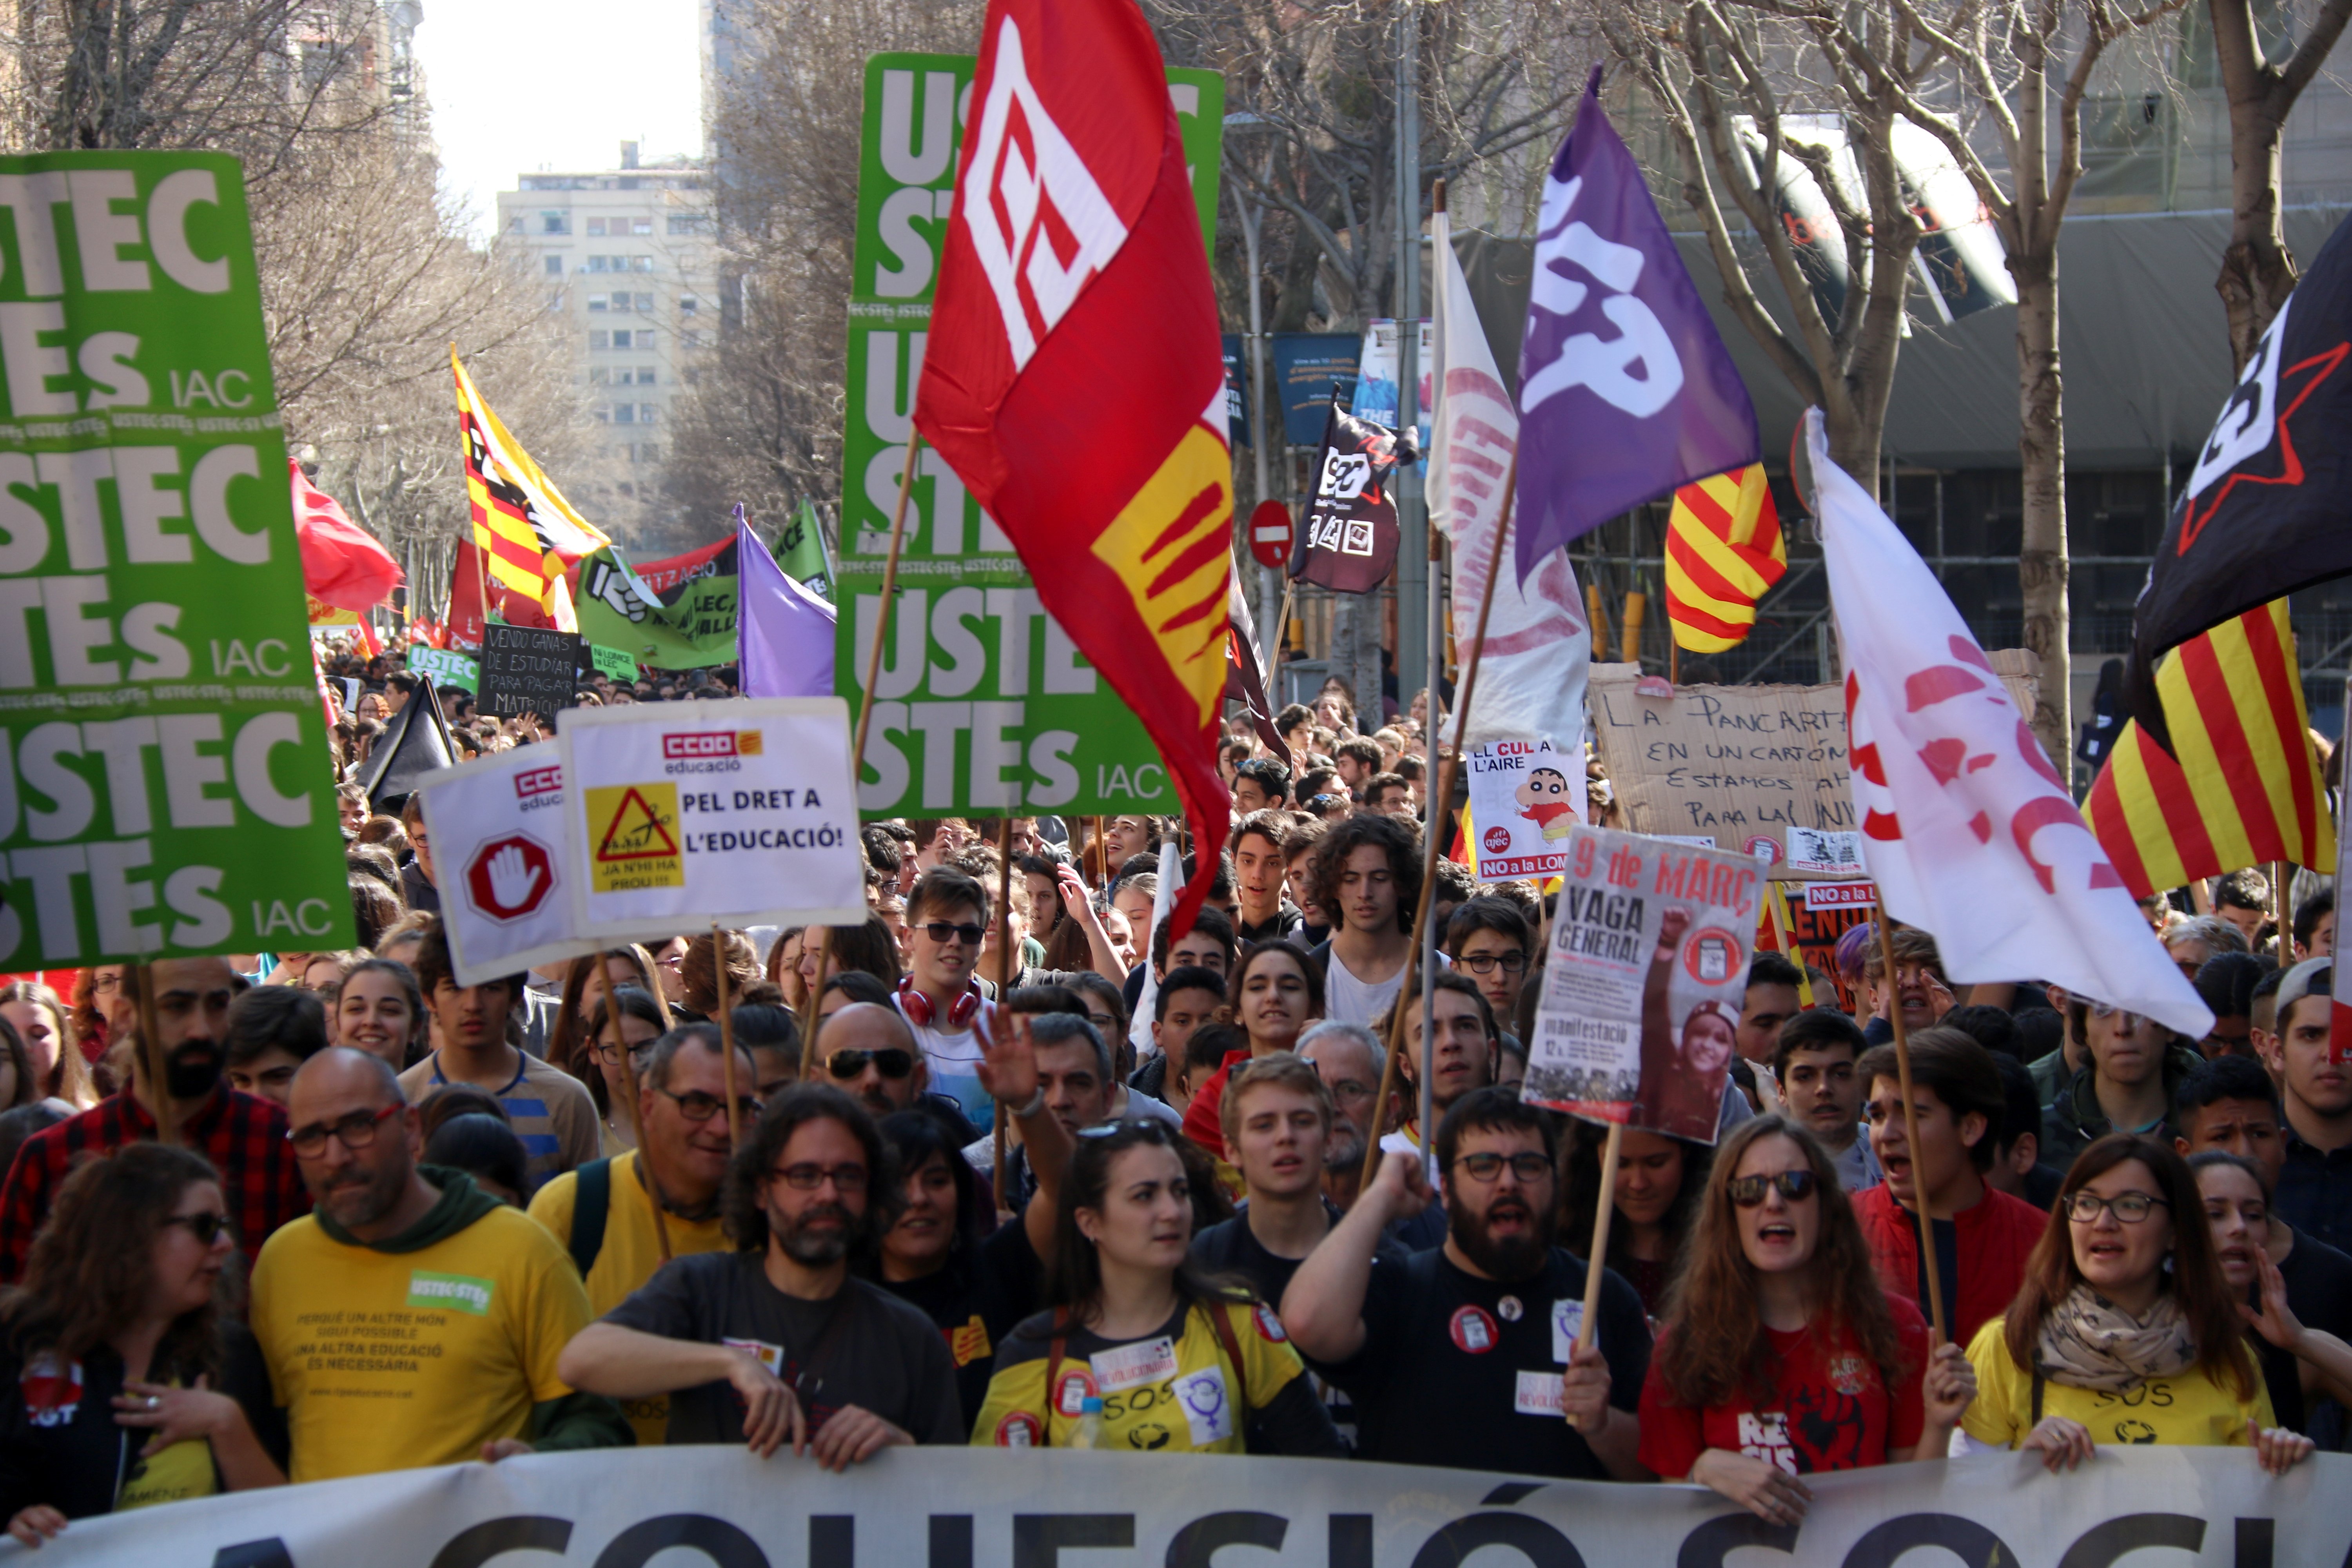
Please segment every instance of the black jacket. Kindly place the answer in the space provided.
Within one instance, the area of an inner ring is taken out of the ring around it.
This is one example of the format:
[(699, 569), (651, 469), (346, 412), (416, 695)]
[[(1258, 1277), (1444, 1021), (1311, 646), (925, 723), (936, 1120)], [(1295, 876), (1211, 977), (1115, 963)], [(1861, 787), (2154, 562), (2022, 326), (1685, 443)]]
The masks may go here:
[(413, 857), (401, 867), (402, 893), (409, 910), (438, 913), (440, 910), (440, 897), (436, 887), (426, 879), (423, 870)]

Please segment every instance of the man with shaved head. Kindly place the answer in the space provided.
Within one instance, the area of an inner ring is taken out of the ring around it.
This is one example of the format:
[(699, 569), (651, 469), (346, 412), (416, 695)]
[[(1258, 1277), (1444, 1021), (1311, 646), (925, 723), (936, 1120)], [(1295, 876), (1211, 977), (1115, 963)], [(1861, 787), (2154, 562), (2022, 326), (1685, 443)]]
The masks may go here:
[(856, 1003), (824, 1018), (816, 1037), (815, 1054), (819, 1076), (852, 1096), (877, 1118), (915, 1106), (924, 1096), (929, 1082), (929, 1065), (909, 1026), (894, 1007)]
[(556, 1377), (556, 1362), (568, 1340), (592, 1320), (585, 1292), (569, 1258), (548, 1230), (484, 1193), (458, 1170), (418, 1165), (421, 1124), (387, 1063), (356, 1049), (334, 1047), (309, 1059), (292, 1080), (288, 1142), (315, 1204), (314, 1214), (281, 1228), (263, 1249), (252, 1279), (252, 1325), (290, 1427), (292, 1479), (304, 1481), (549, 1450), (627, 1445), (629, 1430), (611, 1401), (574, 1393)]

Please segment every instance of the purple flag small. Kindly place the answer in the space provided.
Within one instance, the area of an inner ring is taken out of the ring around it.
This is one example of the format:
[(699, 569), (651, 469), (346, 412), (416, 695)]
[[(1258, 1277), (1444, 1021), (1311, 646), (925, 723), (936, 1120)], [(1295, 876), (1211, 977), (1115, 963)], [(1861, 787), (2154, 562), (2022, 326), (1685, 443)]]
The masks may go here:
[(1618, 514), (1691, 482), (1758, 462), (1760, 447), (1753, 405), (1634, 162), (1601, 107), (1596, 67), (1576, 120), (1546, 179), (1520, 369), (1520, 433), (1515, 553), (1522, 581), (1552, 552)]
[(784, 573), (750, 525), (740, 506), (734, 510), (738, 527), (739, 665), (742, 695), (754, 698), (824, 696), (833, 694), (836, 618), (834, 606)]

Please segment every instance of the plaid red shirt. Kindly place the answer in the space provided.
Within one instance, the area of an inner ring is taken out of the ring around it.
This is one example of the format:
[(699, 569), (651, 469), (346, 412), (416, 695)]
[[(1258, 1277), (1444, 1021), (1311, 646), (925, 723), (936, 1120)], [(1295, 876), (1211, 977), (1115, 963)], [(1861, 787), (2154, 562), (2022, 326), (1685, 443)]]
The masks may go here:
[[(274, 1229), (310, 1210), (310, 1200), (286, 1135), (289, 1123), (281, 1107), (230, 1088), (224, 1082), (211, 1101), (180, 1128), (182, 1142), (208, 1159), (219, 1173), (237, 1240), (250, 1265)], [(31, 1135), (20, 1148), (0, 1194), (0, 1281), (14, 1284), (22, 1278), (35, 1234), (47, 1216), (56, 1189), (82, 1156), (109, 1154), (131, 1142), (153, 1140), (158, 1131), (154, 1117), (125, 1089), (84, 1111)]]

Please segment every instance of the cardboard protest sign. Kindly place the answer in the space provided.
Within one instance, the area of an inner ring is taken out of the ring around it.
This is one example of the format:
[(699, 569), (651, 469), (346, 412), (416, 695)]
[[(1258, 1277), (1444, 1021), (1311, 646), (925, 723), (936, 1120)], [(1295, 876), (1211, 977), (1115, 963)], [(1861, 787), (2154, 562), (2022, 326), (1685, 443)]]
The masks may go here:
[(846, 704), (835, 697), (672, 703), (578, 709), (566, 714), (559, 735), (568, 823), (583, 873), (570, 882), (573, 931), (600, 940), (629, 940), (703, 929), (715, 920), (730, 924), (855, 924), (866, 918), (857, 814), (851, 790)]
[(1582, 1116), (1712, 1144), (1732, 1056), (1764, 883), (1764, 866), (1753, 857), (1581, 826), (1570, 835), (1523, 1095), (1528, 1101)]
[(268, 361), (242, 172), (233, 156), (202, 153), (105, 152), (0, 158), (14, 219), (0, 289), (0, 349), (6, 395), (0, 436), (0, 967), (18, 971), (193, 955), (347, 947), (353, 930), (281, 428)]
[[(1844, 697), (1840, 686), (1679, 686), (1669, 698), (1638, 694), (1639, 667), (1622, 663), (1593, 665), (1589, 681), (1595, 738), (1627, 826), (1640, 834), (1707, 837), (1727, 847), (1768, 835), (1789, 851), (1770, 872), (1777, 880), (1861, 876), (1858, 833), (1849, 777)], [(2022, 711), (2031, 711), (2038, 685), (2032, 654), (2011, 648), (1988, 656)]]
[(559, 746), (548, 740), (426, 775), (416, 786), (441, 877), (442, 913), (457, 984), (466, 987), (600, 948), (602, 942), (572, 936), (570, 880), (578, 876), (578, 861), (571, 850)]
[(1567, 839), (1578, 822), (1581, 765), (1556, 752), (1549, 741), (1507, 741), (1473, 748), (1466, 754), (1475, 876), (1484, 880), (1560, 876)]
[(478, 703), (483, 714), (503, 718), (531, 714), (550, 718), (572, 707), (576, 694), (581, 638), (579, 634), (493, 623), (484, 627)]

